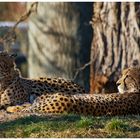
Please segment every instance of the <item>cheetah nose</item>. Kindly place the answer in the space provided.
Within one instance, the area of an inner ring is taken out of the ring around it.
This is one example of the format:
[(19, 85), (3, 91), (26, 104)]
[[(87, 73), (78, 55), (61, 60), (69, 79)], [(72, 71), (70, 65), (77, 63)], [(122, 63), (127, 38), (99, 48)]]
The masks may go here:
[(121, 84), (118, 80), (116, 83), (117, 87), (118, 86)]

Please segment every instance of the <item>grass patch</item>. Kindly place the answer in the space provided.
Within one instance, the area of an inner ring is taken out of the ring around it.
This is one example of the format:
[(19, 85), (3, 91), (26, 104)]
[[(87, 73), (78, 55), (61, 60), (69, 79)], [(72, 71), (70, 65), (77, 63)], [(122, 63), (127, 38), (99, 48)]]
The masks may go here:
[(129, 127), (128, 123), (127, 123), (122, 120), (117, 118), (114, 118), (112, 119), (106, 124), (105, 129), (109, 131), (127, 131)]
[(94, 123), (94, 121), (92, 117), (81, 117), (81, 120), (77, 122), (76, 127), (79, 128), (85, 128), (92, 127)]
[[(54, 132), (60, 132), (71, 128), (73, 123), (74, 122), (80, 119), (80, 117), (79, 116), (71, 115), (68, 116), (64, 115), (63, 117), (59, 117), (51, 119), (46, 117), (42, 117), (34, 116), (23, 118), (13, 121), (1, 124), (0, 125), (0, 131), (2, 132), (0, 136), (3, 137), (15, 137), (13, 138), (20, 137), (24, 137), (22, 138), (28, 137), (32, 137), (30, 136), (37, 133), (47, 132), (47, 131), (49, 132), (50, 130)], [(46, 137), (52, 137), (48, 134), (50, 133), (46, 133)]]
[(0, 137), (7, 138), (59, 138), (94, 138), (111, 137), (118, 138), (118, 137), (122, 138), (127, 137), (140, 137), (140, 117), (138, 116), (117, 117), (85, 117), (71, 114), (69, 115), (61, 115), (57, 117), (50, 117), (44, 116), (46, 117), (32, 116), (18, 119), (18, 120), (8, 122), (1, 124), (0, 125)]

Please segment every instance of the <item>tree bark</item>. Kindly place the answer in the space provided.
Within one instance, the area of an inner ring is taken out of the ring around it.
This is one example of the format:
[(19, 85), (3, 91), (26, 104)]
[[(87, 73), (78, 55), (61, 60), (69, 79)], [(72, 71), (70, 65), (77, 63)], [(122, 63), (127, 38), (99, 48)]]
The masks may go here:
[[(115, 83), (119, 76), (121, 71), (125, 68), (134, 65), (140, 65), (140, 22), (139, 18), (140, 10), (140, 4), (131, 2), (132, 3), (123, 3), (125, 2), (119, 3), (112, 2), (106, 3), (108, 2), (100, 3), (94, 3), (93, 10), (92, 26), (94, 31), (93, 36), (92, 46), (91, 53), (91, 58), (92, 64), (90, 68), (91, 73), (89, 74), (91, 75), (90, 79), (91, 93), (94, 93), (98, 84), (96, 80), (96, 77), (100, 77), (105, 76), (108, 80), (107, 79), (105, 83), (102, 83), (102, 85), (100, 89), (104, 88), (107, 81), (109, 82), (112, 87), (113, 80)], [(116, 90), (116, 86), (115, 88), (108, 92), (113, 92)]]
[[(32, 16), (29, 22), (29, 59), (28, 57), (29, 63), (29, 77), (47, 76), (52, 77), (62, 77), (66, 79), (73, 79), (74, 76), (77, 69), (86, 63), (90, 60), (89, 56), (90, 52), (92, 36), (92, 29), (89, 24), (89, 22), (92, 16), (92, 3), (39, 3), (38, 7), (38, 11), (36, 15)], [(84, 86), (88, 89), (89, 87), (89, 70), (90, 69), (86, 70), (78, 75), (75, 81)]]

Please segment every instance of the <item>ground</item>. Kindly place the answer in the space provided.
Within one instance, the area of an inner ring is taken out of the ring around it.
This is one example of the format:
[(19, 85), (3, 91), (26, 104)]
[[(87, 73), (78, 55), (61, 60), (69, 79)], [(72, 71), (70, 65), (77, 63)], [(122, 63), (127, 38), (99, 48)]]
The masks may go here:
[(19, 113), (15, 114), (8, 114), (4, 111), (0, 111), (0, 137), (3, 138), (10, 138), (12, 137), (17, 138), (21, 137), (24, 138), (28, 137), (33, 138), (63, 138), (69, 137), (74, 138), (92, 138), (113, 137), (118, 137), (122, 138), (126, 137), (140, 137), (140, 116), (135, 115), (131, 116), (129, 116), (123, 117), (125, 116), (117, 117), (109, 117), (105, 116), (99, 117), (87, 117), (70, 114), (69, 115), (63, 114), (59, 115), (55, 115), (55, 116), (51, 114), (47, 115), (37, 116), (29, 114), (23, 114)]

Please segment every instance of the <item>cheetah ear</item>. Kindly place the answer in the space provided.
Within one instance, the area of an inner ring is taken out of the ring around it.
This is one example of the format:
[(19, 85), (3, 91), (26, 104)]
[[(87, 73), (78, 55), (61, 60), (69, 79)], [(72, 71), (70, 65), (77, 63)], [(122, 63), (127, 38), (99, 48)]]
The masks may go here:
[(16, 58), (17, 56), (17, 54), (15, 53), (8, 55), (12, 58)]

